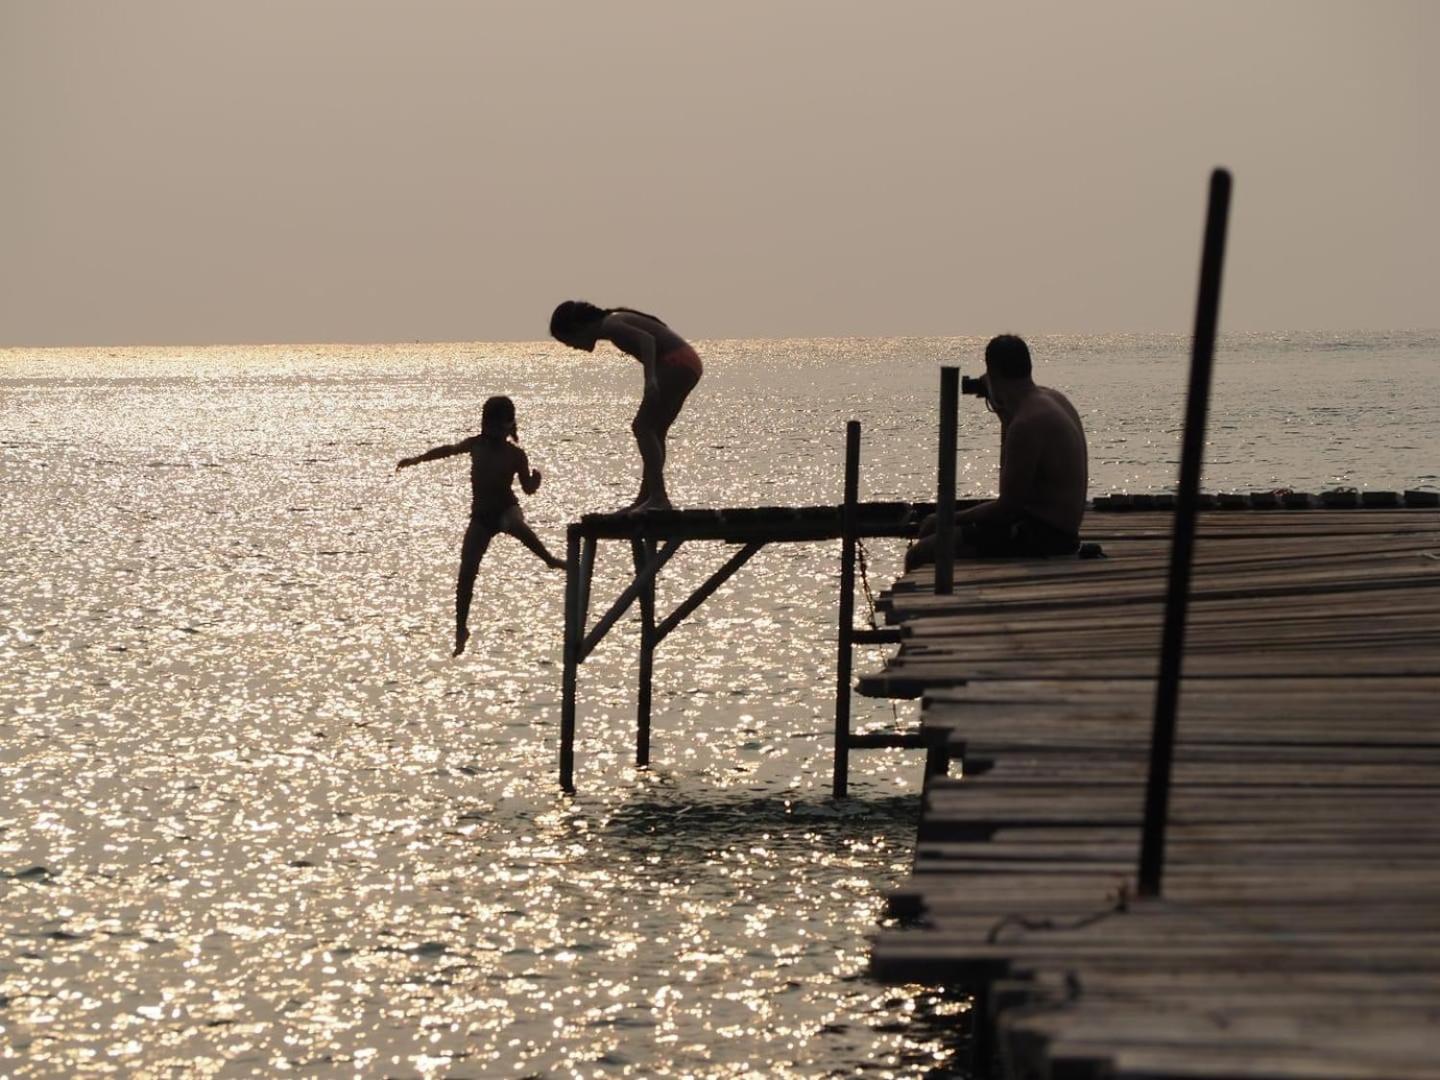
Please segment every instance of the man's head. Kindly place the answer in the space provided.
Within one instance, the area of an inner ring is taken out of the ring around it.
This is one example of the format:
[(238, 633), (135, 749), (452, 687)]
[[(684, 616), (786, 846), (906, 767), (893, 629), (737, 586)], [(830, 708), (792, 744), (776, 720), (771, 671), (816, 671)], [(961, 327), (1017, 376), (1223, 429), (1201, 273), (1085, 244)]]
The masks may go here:
[(995, 336), (987, 345), (985, 352), (985, 360), (987, 372), (992, 379), (1029, 380), (1033, 374), (1030, 353), (1024, 340), (1017, 336), (1009, 334)]
[(1030, 351), (1024, 340), (1015, 335), (1005, 334), (994, 337), (986, 346), (985, 359), (989, 399), (999, 413), (1004, 415), (1019, 393), (1033, 385)]

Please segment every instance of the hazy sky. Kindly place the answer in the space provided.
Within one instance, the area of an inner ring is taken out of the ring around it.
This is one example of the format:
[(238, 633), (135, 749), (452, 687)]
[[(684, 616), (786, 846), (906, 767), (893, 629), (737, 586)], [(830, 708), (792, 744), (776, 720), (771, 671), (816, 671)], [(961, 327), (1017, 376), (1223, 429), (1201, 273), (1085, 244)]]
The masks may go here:
[(692, 337), (1189, 329), (1208, 170), (1223, 163), (1236, 181), (1222, 325), (1231, 329), (1440, 327), (1440, 152), (1438, 148), (1440, 5), (1426, 2), (967, 2), (728, 0), (441, 2), (434, 0), (0, 0), (0, 345), (526, 339), (543, 338), (552, 304), (569, 296), (656, 310)]

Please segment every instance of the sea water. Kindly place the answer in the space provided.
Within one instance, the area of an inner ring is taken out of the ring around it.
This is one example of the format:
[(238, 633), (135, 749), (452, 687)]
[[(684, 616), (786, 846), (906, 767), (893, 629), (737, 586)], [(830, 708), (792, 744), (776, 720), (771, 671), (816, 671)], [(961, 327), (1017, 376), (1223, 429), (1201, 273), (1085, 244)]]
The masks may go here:
[[(468, 655), (451, 660), (453, 580), (469, 497), (464, 457), (394, 473), (396, 459), (475, 433), (484, 397), (507, 392), (518, 404), (520, 438), (545, 480), (524, 510), (539, 536), (563, 554), (565, 523), (631, 499), (639, 467), (627, 427), (641, 388), (639, 367), (615, 353), (586, 355), (541, 344), (0, 350), (0, 1071), (7, 1075), (940, 1076), (959, 1061), (966, 999), (935, 987), (877, 985), (866, 976), (867, 938), (883, 925), (883, 894), (905, 877), (913, 844), (922, 761), (904, 750), (855, 754), (848, 801), (829, 799), (838, 544), (773, 545), (761, 552), (658, 650), (652, 768), (633, 767), (636, 626), (624, 620), (581, 669), (576, 797), (561, 796), (556, 777), (563, 580), (509, 538), (496, 539), (479, 572)], [(703, 341), (706, 375), (672, 434), (669, 474), (676, 503), (695, 507), (835, 504), (841, 497), (845, 421), (863, 421), (862, 499), (933, 499), (939, 364), (979, 373), (982, 339)], [(1435, 489), (1440, 483), (1440, 333), (1226, 336), (1217, 357), (1206, 467), (1208, 490)], [(1070, 394), (1090, 432), (1092, 493), (1162, 491), (1174, 485), (1187, 366), (1184, 337), (1117, 335), (1033, 339), (1038, 380)], [(960, 494), (994, 492), (997, 427), (977, 400), (962, 401)], [(662, 616), (731, 554), (722, 544), (692, 543), (663, 572)], [(592, 608), (597, 615), (628, 581), (629, 549), (602, 545)], [(915, 706), (856, 699), (856, 728), (913, 723)], [(903, 541), (868, 543), (869, 584), (880, 589), (897, 575)], [(878, 668), (884, 650), (863, 649), (856, 670)]]

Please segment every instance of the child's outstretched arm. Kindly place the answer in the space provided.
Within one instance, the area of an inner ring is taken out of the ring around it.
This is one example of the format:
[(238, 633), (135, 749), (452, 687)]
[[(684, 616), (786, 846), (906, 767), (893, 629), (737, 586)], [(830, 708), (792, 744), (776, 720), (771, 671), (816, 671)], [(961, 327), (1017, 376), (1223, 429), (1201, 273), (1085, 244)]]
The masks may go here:
[(419, 455), (403, 458), (398, 461), (396, 467), (397, 471), (418, 464), (467, 452), (469, 447), (467, 442), (437, 446)]

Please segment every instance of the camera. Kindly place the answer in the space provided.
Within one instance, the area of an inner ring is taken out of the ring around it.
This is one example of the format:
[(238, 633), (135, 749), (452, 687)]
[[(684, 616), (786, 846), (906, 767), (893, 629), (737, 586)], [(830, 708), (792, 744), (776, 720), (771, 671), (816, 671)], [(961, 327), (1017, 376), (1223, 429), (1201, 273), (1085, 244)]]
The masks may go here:
[(977, 377), (961, 376), (960, 389), (962, 394), (974, 396), (984, 399), (988, 398), (988, 385), (987, 376), (983, 375)]

